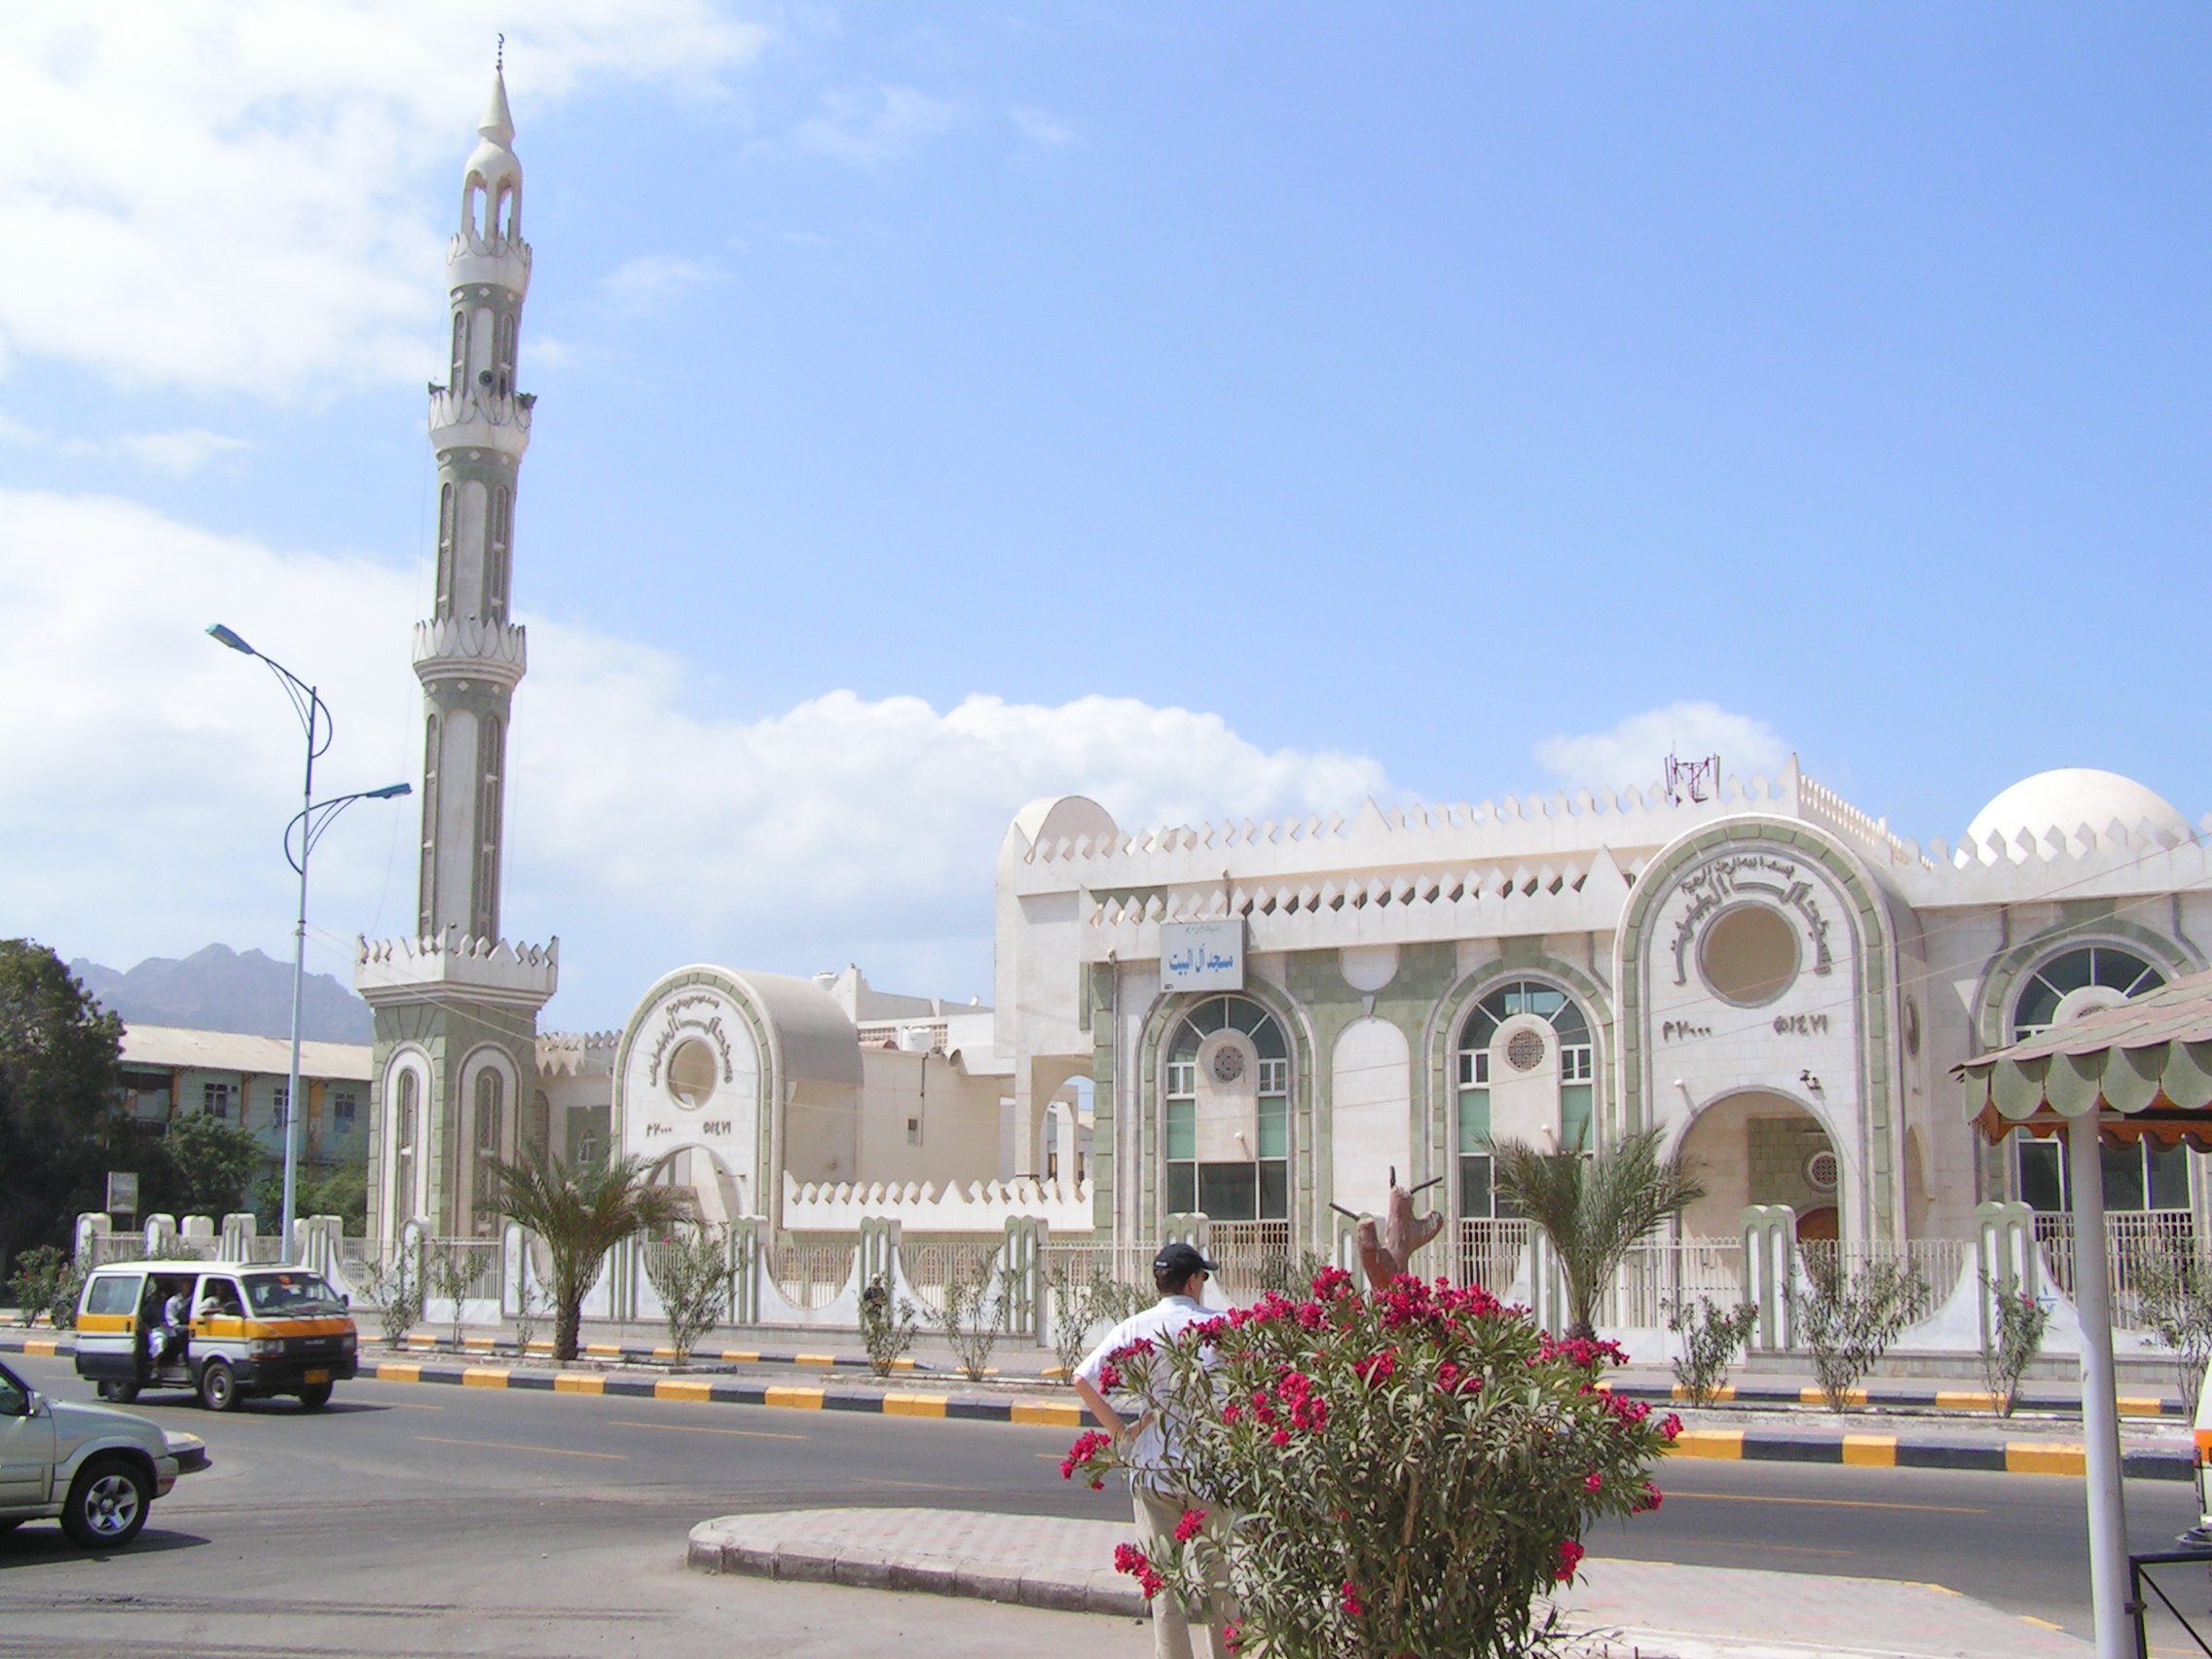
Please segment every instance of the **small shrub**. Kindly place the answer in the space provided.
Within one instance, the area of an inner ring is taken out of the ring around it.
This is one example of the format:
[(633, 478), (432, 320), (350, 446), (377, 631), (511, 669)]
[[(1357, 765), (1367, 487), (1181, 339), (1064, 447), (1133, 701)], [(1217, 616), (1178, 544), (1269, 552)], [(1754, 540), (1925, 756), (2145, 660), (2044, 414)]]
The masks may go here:
[(411, 1328), (422, 1316), (423, 1295), (420, 1271), (411, 1271), (405, 1248), (396, 1252), (391, 1262), (366, 1264), (361, 1276), (362, 1294), (377, 1307), (382, 1337), (387, 1346), (397, 1347), (403, 1344)]
[(58, 1246), (45, 1245), (21, 1252), (17, 1259), (17, 1270), (8, 1284), (26, 1323), (32, 1323), (43, 1313), (55, 1328), (72, 1328), (86, 1274)]
[(728, 1308), (731, 1286), (729, 1252), (724, 1235), (715, 1228), (699, 1225), (680, 1228), (669, 1239), (646, 1245), (645, 1262), (647, 1276), (661, 1300), (676, 1364), (687, 1363), (696, 1342), (721, 1320)]
[(1853, 1272), (1833, 1250), (1805, 1249), (1801, 1253), (1810, 1289), (1790, 1288), (1794, 1318), (1800, 1338), (1812, 1351), (1816, 1379), (1831, 1411), (1841, 1413), (1849, 1407), (1849, 1394), (1872, 1371), (1895, 1337), (1926, 1314), (1933, 1301), (1931, 1289), (1915, 1263), (1894, 1260), (1874, 1261)]
[(1984, 1272), (1980, 1280), (1994, 1301), (1992, 1341), (1982, 1348), (1984, 1382), (2000, 1415), (2009, 1419), (2013, 1413), (2020, 1382), (2039, 1353), (2051, 1314), (2050, 1309), (2033, 1296), (2017, 1290), (2008, 1291)]
[(434, 1246), (426, 1245), (424, 1272), (431, 1291), (451, 1304), (452, 1345), (457, 1351), (462, 1346), (464, 1302), (476, 1285), (481, 1266), (480, 1254), (467, 1244), (454, 1241)]
[(873, 1373), (880, 1378), (890, 1376), (898, 1360), (908, 1352), (916, 1339), (918, 1314), (912, 1304), (899, 1298), (895, 1309), (892, 1291), (883, 1274), (872, 1277), (860, 1296), (860, 1323), (862, 1339)]
[(2176, 1354), (2177, 1379), (2186, 1409), (2194, 1419), (2207, 1364), (2212, 1362), (2212, 1263), (2197, 1255), (2177, 1251), (2141, 1254), (2128, 1262), (2140, 1322), (2149, 1328), (2156, 1342)]
[[(1305, 1303), (1270, 1295), (1253, 1307), (1194, 1325), (1170, 1342), (1134, 1344), (1116, 1356), (1108, 1386), (1158, 1399), (1181, 1425), (1179, 1476), (1190, 1509), (1154, 1554), (1124, 1544), (1115, 1563), (1146, 1591), (1200, 1604), (1213, 1575), (1224, 1575), (1239, 1613), (1239, 1645), (1274, 1659), (1375, 1659), (1405, 1654), (1504, 1659), (1556, 1650), (1566, 1634), (1538, 1609), (1538, 1598), (1576, 1575), (1588, 1528), (1656, 1508), (1661, 1498), (1649, 1478), (1677, 1419), (1652, 1420), (1647, 1405), (1593, 1386), (1623, 1355), (1612, 1344), (1548, 1338), (1524, 1310), (1504, 1308), (1491, 1293), (1401, 1276), (1378, 1294), (1356, 1295), (1346, 1272), (1325, 1271)], [(1108, 1436), (1089, 1432), (1077, 1441), (1061, 1470), (1099, 1484), (1124, 1458)]]
[(1152, 1300), (1136, 1287), (1124, 1284), (1095, 1268), (1080, 1277), (1066, 1265), (1052, 1269), (1046, 1281), (1051, 1293), (1054, 1315), (1052, 1342), (1061, 1383), (1072, 1385), (1074, 1372), (1088, 1349), (1091, 1333), (1101, 1323), (1111, 1326), (1138, 1311)]
[(1668, 1305), (1668, 1330), (1681, 1337), (1683, 1352), (1672, 1362), (1676, 1381), (1691, 1404), (1709, 1407), (1718, 1399), (1732, 1363), (1756, 1325), (1759, 1309), (1754, 1303), (1741, 1303), (1725, 1309), (1701, 1295), (1694, 1309), (1687, 1301)]
[(516, 1309), (513, 1321), (516, 1335), (516, 1349), (519, 1357), (527, 1357), (541, 1316), (546, 1309), (546, 1304), (532, 1275), (528, 1242), (525, 1238), (515, 1290)]
[(1018, 1271), (1008, 1267), (994, 1270), (991, 1258), (978, 1262), (968, 1275), (953, 1274), (943, 1288), (943, 1305), (936, 1319), (965, 1378), (978, 1382), (986, 1374), (997, 1344), (1005, 1334), (1007, 1312), (1016, 1293)]

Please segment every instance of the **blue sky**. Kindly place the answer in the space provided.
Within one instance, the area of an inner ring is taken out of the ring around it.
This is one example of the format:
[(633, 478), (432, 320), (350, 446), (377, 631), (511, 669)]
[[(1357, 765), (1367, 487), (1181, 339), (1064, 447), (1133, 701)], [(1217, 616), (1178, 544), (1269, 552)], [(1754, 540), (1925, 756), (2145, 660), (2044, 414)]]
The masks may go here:
[[(0, 722), (41, 804), (0, 813), (6, 926), (121, 963), (207, 941), (281, 946), (285, 902), (263, 868), (288, 779), (275, 693), (160, 634), (201, 597), (248, 607), (257, 645), (341, 664), (342, 774), (414, 771), (404, 616), (420, 582), (428, 466), (420, 388), (438, 367), (438, 269), (494, 30), (504, 27), (535, 262), (522, 380), (541, 395), (518, 525), (517, 589), (534, 648), (519, 705), (510, 930), (569, 940), (558, 1024), (612, 1023), (656, 970), (695, 956), (801, 972), (860, 959), (879, 980), (960, 995), (987, 989), (989, 863), (1005, 820), (1028, 793), (1093, 790), (1127, 821), (1649, 780), (1670, 732), (1737, 765), (1786, 755), (1909, 834), (1955, 835), (1985, 798), (2045, 766), (2100, 765), (2143, 779), (2194, 818), (2212, 804), (2193, 670), (2204, 640), (2212, 14), (2194, 6), (715, 7), (704, 0), (553, 0), (510, 20), (491, 6), (174, 3), (92, 23), (37, 3), (0, 28), (18, 161), (0, 175), (0, 583), (49, 625), (17, 692), (81, 702), (88, 672), (147, 678), (55, 736)], [(391, 819), (337, 834), (318, 944), (405, 925), (412, 867)], [(82, 587), (147, 596), (105, 620)]]

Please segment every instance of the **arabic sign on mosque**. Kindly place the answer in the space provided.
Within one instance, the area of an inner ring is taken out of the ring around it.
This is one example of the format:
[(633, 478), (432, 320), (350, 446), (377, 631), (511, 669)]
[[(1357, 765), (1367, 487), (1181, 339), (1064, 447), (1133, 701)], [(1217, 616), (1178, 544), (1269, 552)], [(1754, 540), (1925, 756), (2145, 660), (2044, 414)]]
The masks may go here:
[(1216, 921), (1161, 924), (1160, 930), (1162, 989), (1170, 991), (1233, 991), (1244, 989), (1244, 924), (1241, 919)]

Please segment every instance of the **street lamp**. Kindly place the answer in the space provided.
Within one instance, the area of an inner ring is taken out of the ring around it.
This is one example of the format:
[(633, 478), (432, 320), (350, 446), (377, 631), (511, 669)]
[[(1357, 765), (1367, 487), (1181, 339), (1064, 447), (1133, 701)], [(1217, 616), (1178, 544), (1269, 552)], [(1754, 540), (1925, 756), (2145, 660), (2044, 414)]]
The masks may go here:
[[(302, 809), (285, 828), (285, 857), (300, 877), (290, 1027), (290, 1062), (284, 1113), (284, 1146), (280, 1238), (286, 1261), (291, 1260), (295, 1215), (300, 1111), (301, 1035), (309, 859), (313, 846), (340, 812), (358, 799), (390, 799), (411, 793), (411, 786), (404, 782), (315, 802), (313, 795), (314, 762), (329, 748), (334, 728), (328, 707), (312, 686), (220, 623), (209, 626), (205, 633), (227, 647), (263, 661), (278, 678), (302, 721), (307, 739)], [(298, 851), (294, 851), (294, 831), (299, 831)]]

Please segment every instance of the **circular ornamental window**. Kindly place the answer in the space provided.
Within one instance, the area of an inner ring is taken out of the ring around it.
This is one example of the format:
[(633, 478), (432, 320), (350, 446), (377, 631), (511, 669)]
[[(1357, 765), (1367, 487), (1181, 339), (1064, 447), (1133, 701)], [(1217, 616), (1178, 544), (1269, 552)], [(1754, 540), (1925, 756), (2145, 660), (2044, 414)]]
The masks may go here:
[(1216, 1083), (1225, 1086), (1235, 1085), (1245, 1075), (1246, 1061), (1242, 1048), (1233, 1043), (1223, 1043), (1213, 1053), (1210, 1060), (1210, 1071)]
[(1833, 1150), (1823, 1149), (1812, 1153), (1805, 1162), (1805, 1176), (1807, 1183), (1814, 1191), (1825, 1195), (1834, 1193), (1839, 1183), (1839, 1161)]
[(1526, 1072), (1532, 1070), (1543, 1061), (1546, 1047), (1541, 1036), (1533, 1029), (1524, 1028), (1513, 1033), (1507, 1041), (1505, 1056), (1509, 1065), (1517, 1071)]
[(717, 1056), (707, 1043), (697, 1038), (686, 1038), (676, 1047), (667, 1063), (666, 1076), (669, 1092), (683, 1109), (697, 1109), (714, 1093), (718, 1076)]
[(1795, 930), (1781, 912), (1759, 903), (1742, 903), (1723, 910), (1705, 931), (1698, 951), (1700, 973), (1710, 988), (1724, 1000), (1740, 1006), (1758, 1006), (1778, 999), (1792, 983), (1799, 968), (1799, 945)]

